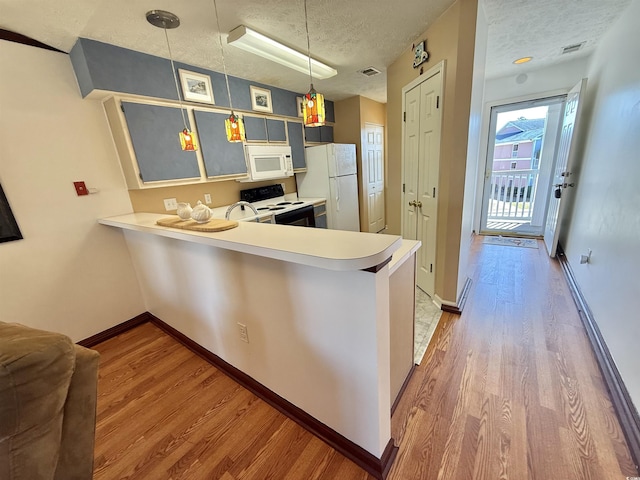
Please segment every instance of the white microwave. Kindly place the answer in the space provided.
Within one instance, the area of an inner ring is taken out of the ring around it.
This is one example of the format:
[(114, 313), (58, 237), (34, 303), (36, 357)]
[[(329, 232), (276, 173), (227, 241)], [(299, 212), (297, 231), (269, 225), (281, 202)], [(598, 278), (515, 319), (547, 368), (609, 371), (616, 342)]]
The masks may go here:
[(245, 154), (249, 179), (242, 181), (257, 181), (281, 178), (293, 176), (293, 168), (291, 152), (291, 147), (286, 145), (247, 145), (245, 148)]

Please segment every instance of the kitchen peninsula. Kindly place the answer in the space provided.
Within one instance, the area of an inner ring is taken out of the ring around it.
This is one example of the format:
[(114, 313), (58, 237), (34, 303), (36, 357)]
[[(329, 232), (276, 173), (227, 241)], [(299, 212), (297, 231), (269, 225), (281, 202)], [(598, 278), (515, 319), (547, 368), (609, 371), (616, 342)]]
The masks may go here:
[[(167, 215), (145, 213), (134, 213), (100, 220), (101, 224), (122, 229), (133, 260), (148, 311), (184, 335), (333, 430), (383, 468), (389, 460), (392, 443), (390, 428), (392, 357), (390, 337), (390, 287), (396, 272), (409, 265), (412, 273), (419, 242), (406, 241), (397, 236), (245, 222), (230, 230), (208, 233), (179, 230), (158, 226), (155, 221)], [(414, 292), (414, 275), (402, 275), (403, 291)], [(239, 324), (246, 327), (248, 342), (241, 340)], [(408, 335), (414, 336), (411, 323)]]

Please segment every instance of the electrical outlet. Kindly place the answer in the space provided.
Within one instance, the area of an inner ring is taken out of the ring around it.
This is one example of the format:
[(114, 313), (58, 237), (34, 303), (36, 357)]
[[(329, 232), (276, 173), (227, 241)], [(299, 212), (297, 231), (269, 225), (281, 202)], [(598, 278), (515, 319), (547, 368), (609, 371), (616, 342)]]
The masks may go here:
[(246, 325), (242, 324), (238, 322), (239, 331), (241, 340), (247, 343), (249, 343), (248, 334)]
[(178, 210), (177, 209), (177, 202), (176, 198), (170, 198), (168, 199), (164, 199), (164, 204), (166, 211)]
[(204, 199), (206, 204), (211, 204), (212, 202), (211, 195), (207, 193), (205, 194), (204, 195)]

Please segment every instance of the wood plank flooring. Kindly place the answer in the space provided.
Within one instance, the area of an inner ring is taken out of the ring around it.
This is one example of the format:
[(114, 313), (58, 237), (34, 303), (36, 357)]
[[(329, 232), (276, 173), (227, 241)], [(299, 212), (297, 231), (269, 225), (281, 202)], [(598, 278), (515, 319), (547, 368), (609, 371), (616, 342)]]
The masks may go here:
[[(558, 264), (549, 260), (541, 243), (540, 250), (482, 244), (479, 237), (473, 243), (473, 285), (462, 317), (445, 313), (422, 363), (416, 370), (392, 419), (392, 434), (401, 449), (389, 476), (393, 480), (537, 479), (542, 480), (622, 479), (637, 475), (582, 326)], [(292, 480), (313, 479), (371, 480), (364, 471), (150, 324), (145, 324), (94, 347), (102, 354), (98, 390), (98, 409), (94, 479)]]

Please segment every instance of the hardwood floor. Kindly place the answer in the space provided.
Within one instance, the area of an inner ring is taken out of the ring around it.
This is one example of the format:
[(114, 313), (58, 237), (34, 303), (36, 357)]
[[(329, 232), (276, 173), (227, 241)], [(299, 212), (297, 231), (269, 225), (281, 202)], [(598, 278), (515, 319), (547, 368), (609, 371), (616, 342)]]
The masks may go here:
[[(424, 360), (414, 374), (392, 420), (392, 434), (401, 449), (388, 478), (395, 480), (538, 479), (618, 479), (637, 475), (582, 326), (558, 264), (550, 261), (543, 250), (481, 244), (481, 236), (473, 242), (474, 282), (462, 316), (444, 313)], [(364, 471), (149, 323), (93, 347), (102, 354), (99, 376), (95, 479), (192, 479), (196, 480), (285, 479), (371, 479)]]

